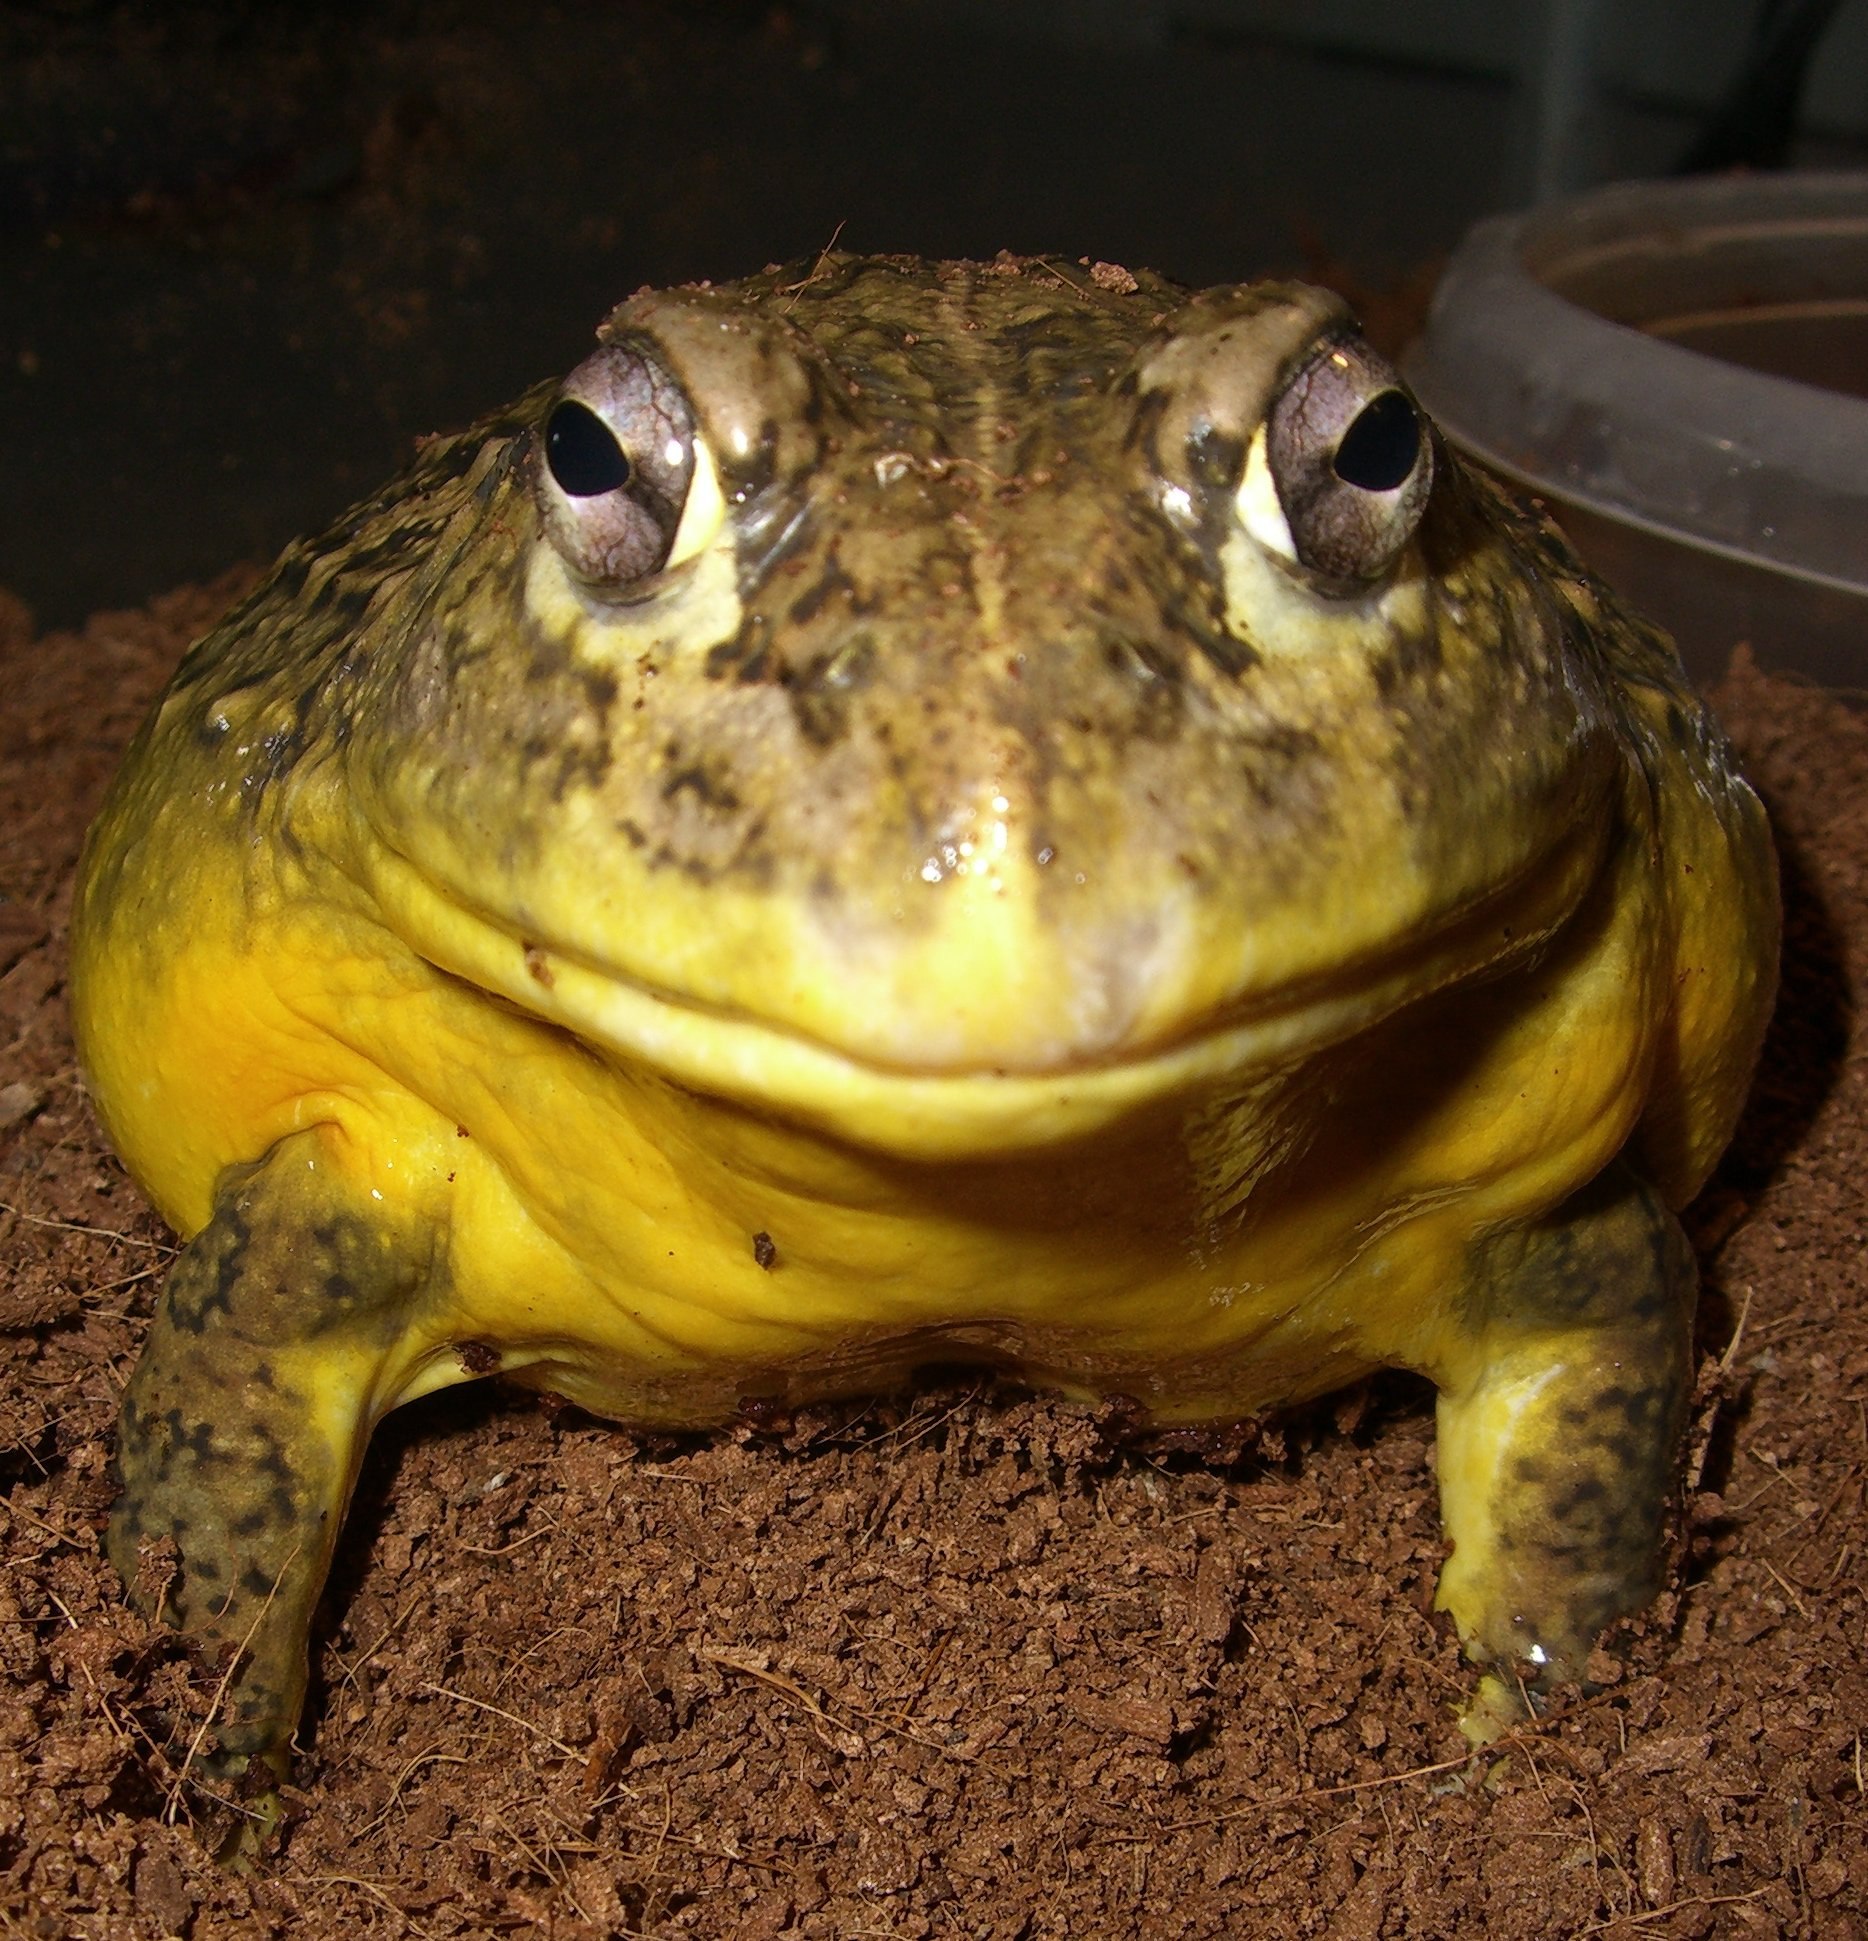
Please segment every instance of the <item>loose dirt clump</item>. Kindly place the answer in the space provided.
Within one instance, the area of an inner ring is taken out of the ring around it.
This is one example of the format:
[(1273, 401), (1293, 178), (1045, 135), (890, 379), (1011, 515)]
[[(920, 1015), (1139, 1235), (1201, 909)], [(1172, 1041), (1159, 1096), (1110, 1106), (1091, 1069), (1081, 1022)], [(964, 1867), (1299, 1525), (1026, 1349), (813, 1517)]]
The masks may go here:
[(115, 1407), (173, 1243), (109, 1155), (86, 1108), (63, 1009), (64, 944), (77, 846), (113, 761), (176, 654), (236, 589), (231, 580), (37, 641), (17, 604), (0, 603), (0, 1354), (0, 1545), (0, 1928), (50, 1937), (421, 1936), (1019, 1937), (1868, 1935), (1868, 1625), (1861, 1582), (1868, 1537), (1868, 1303), (1861, 1292), (1868, 1091), (1852, 993), (1868, 952), (1868, 723), (1839, 699), (1733, 667), (1724, 713), (1778, 820), (1791, 916), (1785, 998), (1742, 1137), (1694, 1217), (1707, 1272), (1691, 1491), (1675, 1592), (1597, 1665), (1600, 1687), (1516, 1740), (1468, 1757), (1451, 1721), (1467, 1675), (1428, 1606), (1439, 1555), (1428, 1396), (1405, 1381), (1377, 1382), (1230, 1461), (1120, 1447), (1115, 1427), (1029, 1396), (966, 1388), (658, 1443), (485, 1386), (409, 1408), (378, 1435), (326, 1605), (290, 1823), (266, 1873), (235, 1878), (208, 1860), (193, 1825), (212, 1816), (191, 1769), (147, 1734), (153, 1710), (211, 1704), (213, 1679), (127, 1611), (100, 1548)]

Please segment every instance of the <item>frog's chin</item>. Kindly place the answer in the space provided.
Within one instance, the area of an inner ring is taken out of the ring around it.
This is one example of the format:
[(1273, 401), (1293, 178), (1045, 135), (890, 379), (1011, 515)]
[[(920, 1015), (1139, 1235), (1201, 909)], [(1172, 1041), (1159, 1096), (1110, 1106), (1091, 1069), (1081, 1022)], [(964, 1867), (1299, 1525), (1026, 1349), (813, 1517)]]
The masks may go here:
[(448, 896), (412, 866), (385, 858), (394, 880), (376, 884), (405, 941), (425, 959), (639, 1072), (871, 1150), (930, 1160), (1008, 1155), (1082, 1139), (1165, 1102), (1184, 1107), (1242, 1092), (1369, 1028), (1433, 991), (1492, 974), (1540, 949), (1576, 908), (1581, 880), (1571, 871), (1537, 871), (1338, 981), (1267, 993), (1142, 1047), (1034, 1061), (917, 1068), (905, 1062), (885, 1063), (773, 1020), (703, 1005), (553, 944), (526, 941), (505, 924)]

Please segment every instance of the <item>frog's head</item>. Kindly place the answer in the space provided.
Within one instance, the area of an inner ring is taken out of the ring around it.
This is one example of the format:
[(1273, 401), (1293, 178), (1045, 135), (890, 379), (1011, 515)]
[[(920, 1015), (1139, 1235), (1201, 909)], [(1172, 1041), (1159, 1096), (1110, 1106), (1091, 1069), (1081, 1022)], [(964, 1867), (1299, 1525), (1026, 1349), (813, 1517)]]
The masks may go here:
[(1597, 852), (1615, 762), (1592, 661), (1518, 523), (1442, 453), (1398, 380), (1326, 294), (1273, 284), (1203, 294), (1045, 264), (947, 267), (832, 259), (794, 276), (635, 298), (613, 313), (592, 356), (529, 406), (527, 428), (481, 453), (474, 525), (398, 657), (357, 768), (383, 905), (429, 955), (586, 1036), (696, 1084), (909, 1147), (1041, 1137), (1201, 1075), (1288, 1062), (1420, 994), (1534, 946), (1569, 910)]

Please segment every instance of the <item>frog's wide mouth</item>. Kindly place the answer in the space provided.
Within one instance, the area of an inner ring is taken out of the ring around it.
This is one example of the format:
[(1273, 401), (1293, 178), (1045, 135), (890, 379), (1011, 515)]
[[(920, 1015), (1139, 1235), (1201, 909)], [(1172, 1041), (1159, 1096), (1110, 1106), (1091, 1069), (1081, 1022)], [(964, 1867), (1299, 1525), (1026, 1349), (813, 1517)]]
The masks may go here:
[(1492, 976), (1538, 952), (1576, 910), (1599, 858), (1599, 843), (1571, 843), (1369, 961), (1336, 976), (1241, 996), (1221, 1014), (1192, 1019), (1180, 1035), (1139, 1048), (1054, 1060), (1036, 1069), (996, 1063), (924, 1069), (882, 1062), (777, 1020), (705, 1004), (547, 939), (526, 938), (498, 916), (445, 891), (403, 857), (381, 851), (374, 862), (380, 904), (410, 947), (435, 966), (602, 1051), (683, 1087), (896, 1156), (933, 1160), (1009, 1154), (1079, 1139), (1161, 1098), (1194, 1098), (1292, 1067), (1447, 985)]

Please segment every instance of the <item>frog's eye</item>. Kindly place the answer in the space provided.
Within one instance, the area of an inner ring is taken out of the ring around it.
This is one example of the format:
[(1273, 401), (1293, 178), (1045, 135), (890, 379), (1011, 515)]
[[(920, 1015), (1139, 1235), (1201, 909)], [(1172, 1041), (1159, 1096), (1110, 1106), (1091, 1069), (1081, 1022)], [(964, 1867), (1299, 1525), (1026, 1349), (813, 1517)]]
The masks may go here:
[(1427, 428), (1392, 367), (1353, 337), (1330, 338), (1288, 381), (1250, 445), (1237, 502), (1241, 522), (1263, 546), (1320, 574), (1339, 580), (1364, 581), (1380, 575), (1399, 555), (1420, 523), (1432, 482), (1432, 447)]
[(628, 344), (603, 347), (568, 376), (543, 425), (535, 489), (546, 535), (572, 572), (594, 592), (628, 593), (641, 581), (684, 562), (702, 549), (723, 521), (724, 503), (713, 463), (682, 388), (646, 348)]

